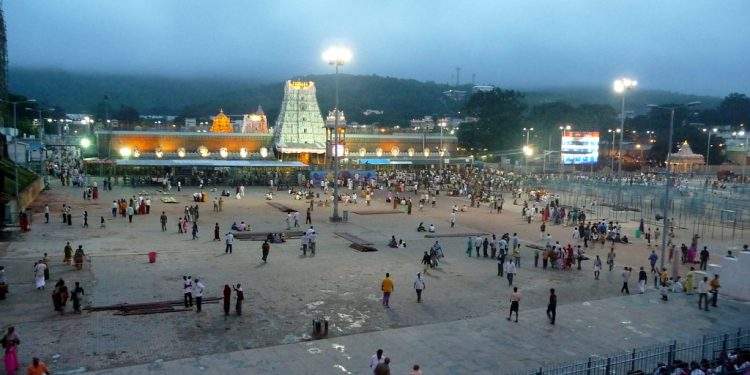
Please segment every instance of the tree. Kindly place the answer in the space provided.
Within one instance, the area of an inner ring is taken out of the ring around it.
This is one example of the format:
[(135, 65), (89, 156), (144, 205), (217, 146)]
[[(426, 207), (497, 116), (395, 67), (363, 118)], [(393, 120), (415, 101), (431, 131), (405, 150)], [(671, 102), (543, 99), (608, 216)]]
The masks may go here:
[(134, 108), (130, 106), (121, 105), (118, 111), (114, 115), (115, 119), (116, 119), (122, 124), (133, 125), (139, 123), (140, 117), (138, 111)]
[(472, 95), (464, 108), (467, 115), (479, 118), (479, 122), (464, 124), (460, 127), (458, 133), (459, 143), (468, 148), (496, 150), (520, 147), (520, 137), (515, 139), (508, 134), (520, 134), (522, 126), (522, 116), (527, 106), (522, 101), (523, 95), (517, 91), (496, 89), (488, 92), (479, 92)]
[(750, 124), (750, 99), (744, 94), (736, 93), (732, 93), (727, 96), (724, 99), (719, 105), (718, 110), (720, 118), (725, 123), (723, 124), (736, 126), (740, 124)]

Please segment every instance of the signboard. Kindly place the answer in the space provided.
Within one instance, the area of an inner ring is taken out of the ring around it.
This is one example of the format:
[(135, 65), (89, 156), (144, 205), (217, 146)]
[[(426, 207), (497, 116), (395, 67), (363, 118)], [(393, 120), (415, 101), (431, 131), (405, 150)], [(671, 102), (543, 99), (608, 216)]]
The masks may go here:
[(599, 132), (568, 131), (564, 131), (562, 136), (561, 147), (561, 153), (562, 163), (567, 165), (590, 164), (596, 163), (598, 159), (599, 141)]

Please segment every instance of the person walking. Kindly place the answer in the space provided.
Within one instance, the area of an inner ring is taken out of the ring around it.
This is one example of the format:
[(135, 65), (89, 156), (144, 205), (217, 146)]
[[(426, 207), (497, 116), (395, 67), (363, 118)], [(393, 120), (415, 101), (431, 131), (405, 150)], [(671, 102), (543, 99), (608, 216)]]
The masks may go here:
[(4, 349), (4, 362), (6, 373), (10, 375), (15, 374), (20, 367), (17, 352), (17, 348), (20, 344), (20, 340), (14, 326), (8, 326), (6, 333), (0, 340), (0, 343)]
[(218, 223), (215, 223), (214, 232), (214, 236), (213, 241), (220, 241), (220, 228)]
[(193, 303), (193, 298), (192, 294), (193, 288), (193, 283), (190, 276), (183, 276), (183, 290), (184, 304), (185, 308), (192, 307)]
[(386, 273), (385, 277), (381, 283), (381, 290), (383, 294), (382, 301), (382, 305), (387, 308), (390, 308), (389, 302), (391, 293), (394, 291), (394, 281), (390, 278), (390, 274)]
[(74, 313), (76, 313), (80, 314), (81, 312), (81, 305), (80, 303), (81, 295), (85, 294), (84, 289), (80, 286), (79, 282), (75, 282), (74, 288), (72, 289), (71, 294), (71, 299), (73, 306)]
[(50, 211), (49, 207), (46, 203), (44, 209), (45, 223), (49, 224)]
[(422, 278), (422, 274), (418, 272), (416, 276), (416, 278), (414, 282), (414, 287), (416, 292), (417, 298), (417, 303), (421, 303), (422, 301), (421, 297), (422, 293), (426, 286), (425, 280)]
[(375, 375), (390, 375), (390, 370), (389, 366), (390, 362), (390, 358), (386, 357), (385, 357), (384, 361), (376, 366), (373, 373)]
[(46, 375), (50, 374), (48, 366), (37, 357), (33, 357), (31, 364), (27, 368), (26, 375)]
[(715, 274), (713, 279), (709, 282), (709, 288), (710, 288), (709, 292), (711, 293), (712, 299), (711, 303), (712, 307), (717, 307), (718, 292), (720, 287), (721, 287), (719, 281), (719, 275)]
[(369, 368), (374, 372), (375, 369), (379, 364), (384, 362), (385, 358), (383, 353), (383, 349), (377, 349), (376, 353), (371, 356), (368, 363)]
[(226, 283), (223, 289), (223, 307), (225, 316), (228, 316), (229, 314), (231, 303), (231, 288)]
[(638, 276), (638, 280), (639, 294), (644, 294), (646, 289), (647, 278), (647, 274), (643, 267), (640, 267), (639, 273)]
[(233, 247), (234, 235), (230, 232), (229, 232), (225, 234), (225, 245), (226, 243), (225, 250), (225, 254), (232, 254)]
[(127, 208), (127, 214), (129, 222), (130, 223), (132, 223), (132, 219), (135, 211), (132, 205), (129, 205)]
[(510, 297), (510, 300), (511, 304), (509, 314), (507, 318), (508, 321), (510, 321), (511, 317), (514, 312), (516, 313), (515, 322), (518, 323), (519, 306), (521, 298), (521, 293), (519, 292), (517, 287), (514, 287)]
[(609, 269), (610, 273), (613, 270), (614, 262), (616, 255), (614, 251), (614, 247), (612, 247), (607, 255), (607, 262)]
[(244, 300), (244, 292), (242, 288), (240, 283), (238, 283), (234, 289), (236, 297), (236, 302), (235, 309), (236, 313), (238, 316), (242, 315), (242, 304)]
[(700, 270), (705, 271), (707, 268), (707, 263), (709, 259), (709, 252), (705, 246), (704, 246), (699, 255), (700, 262), (699, 269)]
[(196, 240), (198, 237), (198, 225), (196, 221), (194, 221), (192, 226), (192, 230), (191, 232), (192, 236), (192, 240)]
[(162, 231), (166, 231), (167, 229), (167, 216), (166, 216), (164, 211), (161, 213), (160, 220)]
[(708, 306), (709, 303), (708, 298), (708, 292), (709, 288), (708, 283), (708, 277), (704, 277), (698, 284), (698, 288), (699, 299), (698, 304), (700, 310), (704, 306), (704, 311), (709, 311)]
[(648, 258), (651, 268), (650, 272), (653, 273), (657, 273), (657, 271), (655, 267), (658, 257), (654, 250), (652, 250), (652, 251)]
[(508, 258), (504, 265), (504, 270), (506, 274), (509, 286), (513, 286), (513, 279), (516, 272), (516, 267), (512, 260)]
[(205, 285), (197, 278), (195, 279), (195, 283), (193, 286), (193, 295), (195, 298), (196, 309), (196, 313), (200, 313), (202, 305), (203, 295), (205, 289)]
[(268, 240), (264, 240), (264, 241), (261, 247), (262, 249), (262, 258), (261, 258), (264, 263), (268, 261), (267, 260), (269, 253), (270, 249), (270, 245), (268, 242)]
[(598, 256), (600, 255), (596, 255), (596, 257), (594, 261), (594, 269), (593, 267), (594, 273), (594, 278), (595, 280), (599, 280), (600, 273), (602, 266), (602, 262), (600, 257)]
[(631, 274), (630, 270), (628, 267), (624, 267), (623, 271), (621, 275), (623, 283), (623, 285), (620, 292), (623, 293), (630, 294), (628, 286), (628, 282)]
[(556, 313), (557, 297), (555, 293), (555, 289), (551, 287), (550, 292), (549, 299), (546, 313), (549, 320), (550, 324), (554, 325), (555, 323), (556, 317)]
[(306, 219), (305, 224), (310, 224), (312, 223), (311, 218), (311, 209), (309, 206), (306, 211)]

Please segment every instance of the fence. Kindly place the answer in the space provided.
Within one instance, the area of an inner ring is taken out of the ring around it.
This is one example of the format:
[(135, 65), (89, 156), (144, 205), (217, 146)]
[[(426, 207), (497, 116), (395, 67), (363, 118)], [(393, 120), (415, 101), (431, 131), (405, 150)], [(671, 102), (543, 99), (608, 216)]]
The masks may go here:
[[(591, 219), (601, 218), (620, 222), (637, 221), (643, 218), (648, 227), (661, 227), (661, 222), (656, 220), (657, 215), (662, 217), (665, 204), (663, 198), (663, 182), (647, 185), (620, 184), (616, 182), (595, 180), (545, 179), (531, 183), (558, 193), (561, 204), (585, 208)], [(694, 184), (682, 189), (672, 189), (670, 200), (666, 205), (669, 212), (669, 217), (676, 230), (687, 230), (690, 235), (697, 234), (705, 240), (709, 239), (729, 242), (734, 244), (743, 239), (745, 227), (750, 225), (750, 196), (743, 186), (719, 191)]]
[(639, 370), (650, 374), (659, 364), (672, 365), (677, 359), (687, 363), (694, 361), (699, 362), (704, 359), (714, 362), (723, 353), (738, 349), (745, 350), (750, 349), (750, 330), (740, 328), (735, 332), (718, 334), (694, 339), (683, 342), (674, 341), (670, 343), (663, 343), (612, 354), (604, 357), (598, 356), (588, 358), (588, 360), (575, 363), (541, 367), (537, 369), (524, 372), (518, 375), (596, 375), (625, 374)]

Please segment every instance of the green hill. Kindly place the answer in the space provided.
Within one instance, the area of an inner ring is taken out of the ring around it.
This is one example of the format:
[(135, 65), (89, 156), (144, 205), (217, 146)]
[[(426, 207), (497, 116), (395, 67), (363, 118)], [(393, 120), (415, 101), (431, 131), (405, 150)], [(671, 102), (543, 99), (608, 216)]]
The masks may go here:
[[(9, 85), (12, 91), (36, 99), (49, 106), (60, 106), (70, 113), (94, 112), (105, 96), (109, 96), (110, 108), (115, 109), (122, 105), (132, 106), (142, 114), (165, 114), (195, 116), (214, 115), (220, 107), (230, 114), (248, 113), (261, 104), (271, 120), (276, 118), (283, 95), (283, 82), (272, 83), (243, 79), (233, 80), (226, 78), (200, 78), (190, 79), (155, 76), (68, 72), (48, 69), (11, 68), (9, 72)], [(350, 121), (406, 125), (409, 119), (429, 115), (454, 114), (463, 105), (445, 97), (442, 92), (456, 87), (438, 83), (371, 75), (341, 75), (341, 105)], [(608, 87), (595, 88), (560, 88), (525, 90), (525, 99), (529, 105), (562, 100), (574, 104), (607, 104), (619, 109), (619, 102)], [(706, 107), (715, 107), (721, 98), (681, 94), (657, 90), (639, 90), (628, 97), (628, 108), (642, 113), (648, 103), (681, 103), (701, 100)], [(308, 79), (316, 82), (320, 107), (324, 114), (333, 107), (334, 87), (333, 75), (313, 75), (296, 78)], [(364, 117), (361, 112), (367, 109), (384, 110), (383, 115)], [(471, 90), (470, 86), (461, 86), (461, 90)]]

